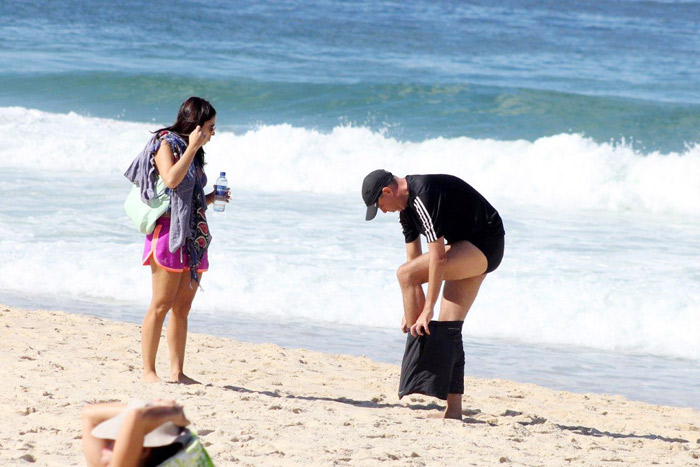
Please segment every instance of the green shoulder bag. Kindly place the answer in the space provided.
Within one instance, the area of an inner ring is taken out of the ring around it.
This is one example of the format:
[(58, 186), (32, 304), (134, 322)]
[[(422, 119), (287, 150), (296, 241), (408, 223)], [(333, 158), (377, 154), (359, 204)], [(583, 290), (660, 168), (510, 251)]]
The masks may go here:
[(168, 210), (170, 202), (170, 198), (165, 191), (166, 186), (159, 175), (155, 188), (156, 195), (148, 204), (142, 201), (140, 187), (134, 184), (126, 199), (124, 206), (124, 210), (139, 232), (146, 234), (151, 233), (154, 229), (156, 221)]

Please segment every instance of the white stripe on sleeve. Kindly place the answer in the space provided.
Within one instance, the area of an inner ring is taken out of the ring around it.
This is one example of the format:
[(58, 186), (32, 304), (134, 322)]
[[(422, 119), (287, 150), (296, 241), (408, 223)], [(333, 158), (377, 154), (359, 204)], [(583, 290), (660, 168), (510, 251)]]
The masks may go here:
[(432, 220), (429, 215), (427, 210), (422, 202), (420, 198), (416, 197), (414, 203), (417, 212), (424, 226), (428, 243), (436, 241), (437, 239)]

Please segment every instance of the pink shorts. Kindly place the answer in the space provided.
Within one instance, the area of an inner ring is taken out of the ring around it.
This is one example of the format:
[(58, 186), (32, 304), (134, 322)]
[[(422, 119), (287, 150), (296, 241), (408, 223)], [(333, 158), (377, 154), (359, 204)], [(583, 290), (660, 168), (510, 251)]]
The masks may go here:
[[(170, 217), (162, 217), (157, 220), (153, 233), (146, 235), (142, 264), (145, 266), (150, 265), (151, 257), (155, 258), (155, 263), (159, 266), (169, 271), (176, 272), (181, 272), (189, 269), (189, 256), (184, 246), (180, 248), (174, 253), (169, 252), (169, 241)], [(205, 252), (197, 271), (204, 272), (208, 270), (208, 253)]]

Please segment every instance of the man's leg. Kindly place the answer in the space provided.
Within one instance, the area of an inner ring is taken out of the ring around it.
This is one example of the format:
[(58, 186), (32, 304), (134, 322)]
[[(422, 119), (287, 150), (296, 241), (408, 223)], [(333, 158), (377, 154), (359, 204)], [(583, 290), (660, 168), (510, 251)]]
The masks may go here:
[[(446, 246), (447, 261), (445, 265), (443, 295), (439, 317), (439, 321), (464, 321), (468, 312), (478, 293), (481, 284), (486, 276), (485, 272), (489, 263), (484, 254), (475, 246), (469, 242), (465, 241)], [(410, 327), (417, 319), (424, 306), (425, 300), (422, 284), (428, 283), (429, 265), (429, 255), (427, 253), (402, 265), (396, 273), (401, 286), (406, 320), (406, 325)], [(462, 419), (462, 394), (448, 394), (447, 406), (443, 417), (450, 418)]]
[(439, 321), (464, 321), (479, 292), (480, 287), (487, 275), (482, 273), (481, 275), (459, 280), (446, 280), (444, 284), (439, 317)]
[[(475, 300), (481, 285), (487, 274), (482, 274), (478, 276), (460, 280), (455, 280), (445, 281), (439, 319), (441, 321), (464, 321), (469, 310)], [(447, 400), (447, 405), (444, 414), (444, 418), (462, 419), (462, 394), (455, 394), (449, 393)], [(463, 378), (463, 361), (462, 363), (462, 370), (454, 377)]]
[[(397, 277), (401, 288), (404, 307), (404, 315), (406, 319), (406, 324), (409, 328), (418, 319), (425, 303), (425, 296), (421, 285), (428, 282), (429, 266), (429, 254), (426, 253), (402, 265), (397, 272)], [(479, 276), (485, 273), (487, 266), (487, 259), (479, 249), (469, 242), (463, 241), (446, 247), (447, 262), (445, 266), (444, 281), (457, 280)]]

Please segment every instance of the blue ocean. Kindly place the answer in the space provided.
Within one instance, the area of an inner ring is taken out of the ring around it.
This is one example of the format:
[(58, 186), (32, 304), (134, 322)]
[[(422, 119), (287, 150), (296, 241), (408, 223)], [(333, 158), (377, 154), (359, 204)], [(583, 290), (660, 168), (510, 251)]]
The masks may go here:
[(399, 328), (403, 305), (394, 272), (405, 258), (402, 233), (395, 213), (365, 223), (360, 188), (365, 173), (383, 167), (397, 174), (450, 173), (467, 180), (501, 212), (506, 228), (506, 255), (501, 267), (487, 278), (464, 326), (467, 375), (530, 382), (561, 390), (615, 394), (653, 403), (700, 408), (700, 118), (700, 1), (682, 0), (584, 2), (508, 0), (502, 2), (421, 0), (232, 2), (228, 1), (0, 1), (0, 303), (18, 307), (57, 309), (140, 323), (150, 298), (150, 270), (140, 265), (144, 239), (130, 224), (121, 207), (131, 186), (122, 174), (155, 129), (171, 124), (182, 101), (193, 94), (211, 100), (218, 112), (217, 133), (206, 149), (210, 184), (225, 170), (234, 196), (225, 213), (208, 213), (213, 237), (209, 265), (190, 317), (190, 330), (249, 341), (360, 355), (398, 365), (405, 339)]

